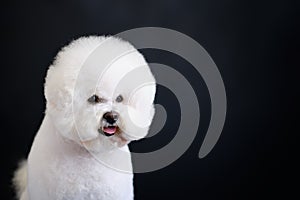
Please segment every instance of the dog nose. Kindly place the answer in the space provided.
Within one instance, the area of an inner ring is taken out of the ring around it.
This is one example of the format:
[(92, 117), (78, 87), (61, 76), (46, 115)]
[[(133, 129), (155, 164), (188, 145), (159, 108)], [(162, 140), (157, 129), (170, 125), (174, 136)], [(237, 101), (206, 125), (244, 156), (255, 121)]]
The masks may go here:
[(106, 112), (103, 116), (103, 117), (108, 123), (113, 124), (118, 120), (118, 113), (113, 111), (109, 112)]

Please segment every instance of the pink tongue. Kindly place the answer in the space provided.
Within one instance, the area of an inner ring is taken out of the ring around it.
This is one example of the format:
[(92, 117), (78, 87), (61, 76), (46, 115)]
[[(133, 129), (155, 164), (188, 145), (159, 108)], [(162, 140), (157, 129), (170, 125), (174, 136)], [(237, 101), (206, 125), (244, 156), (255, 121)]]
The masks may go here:
[(114, 134), (115, 133), (117, 128), (115, 127), (104, 127), (103, 130), (104, 132), (110, 134)]

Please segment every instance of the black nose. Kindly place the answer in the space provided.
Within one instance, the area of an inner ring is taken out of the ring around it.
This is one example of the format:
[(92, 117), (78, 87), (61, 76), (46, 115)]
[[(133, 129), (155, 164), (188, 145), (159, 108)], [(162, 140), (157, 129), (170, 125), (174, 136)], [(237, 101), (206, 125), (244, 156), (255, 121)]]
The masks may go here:
[(118, 120), (118, 113), (117, 113), (113, 111), (109, 112), (106, 112), (103, 116), (103, 117), (108, 123), (113, 124)]

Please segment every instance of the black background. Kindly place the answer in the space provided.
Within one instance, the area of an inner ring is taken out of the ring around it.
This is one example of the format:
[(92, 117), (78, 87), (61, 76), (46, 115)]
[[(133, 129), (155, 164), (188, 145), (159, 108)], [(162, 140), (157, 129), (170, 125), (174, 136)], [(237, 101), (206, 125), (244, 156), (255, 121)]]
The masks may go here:
[[(135, 199), (248, 199), (280, 197), (289, 200), (297, 188), (291, 181), (296, 180), (295, 163), (300, 156), (295, 156), (296, 145), (296, 118), (292, 118), (296, 111), (296, 99), (299, 95), (296, 70), (299, 66), (299, 1), (243, 1), (237, 0), (219, 1), (215, 0), (195, 1), (166, 0), (157, 2), (140, 0), (133, 1), (59, 0), (47, 1), (10, 1), (1, 5), (1, 143), (0, 199), (13, 199), (10, 180), (18, 160), (27, 156), (34, 136), (42, 120), (45, 107), (45, 101), (43, 95), (43, 84), (47, 67), (61, 47), (79, 36), (95, 34), (115, 34), (133, 28), (149, 26), (165, 27), (179, 31), (193, 38), (207, 50), (217, 65), (224, 80), (228, 101), (228, 111), (225, 126), (219, 141), (211, 153), (203, 159), (198, 159), (198, 153), (208, 125), (210, 113), (210, 104), (209, 97), (205, 84), (188, 63), (179, 57), (170, 53), (158, 50), (142, 50), (148, 61), (166, 64), (177, 69), (189, 80), (198, 96), (201, 110), (201, 118), (199, 131), (192, 145), (182, 157), (168, 167), (154, 172), (135, 175)], [(167, 88), (158, 87), (156, 102), (166, 106), (169, 118), (163, 131), (153, 138), (132, 144), (131, 148), (137, 151), (147, 151), (160, 148), (169, 142), (176, 132), (179, 119), (178, 101)]]

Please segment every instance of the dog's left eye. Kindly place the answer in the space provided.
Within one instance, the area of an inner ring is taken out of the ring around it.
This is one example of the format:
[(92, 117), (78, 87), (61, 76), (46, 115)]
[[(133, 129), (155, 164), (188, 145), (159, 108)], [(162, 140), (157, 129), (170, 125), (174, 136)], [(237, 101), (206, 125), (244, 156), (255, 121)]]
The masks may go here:
[(92, 104), (96, 103), (100, 103), (104, 101), (104, 100), (96, 95), (92, 95), (94, 96), (91, 96), (88, 100), (89, 103), (94, 103)]
[(122, 95), (119, 95), (118, 97), (117, 95), (116, 102), (122, 102), (123, 100), (123, 99)]

